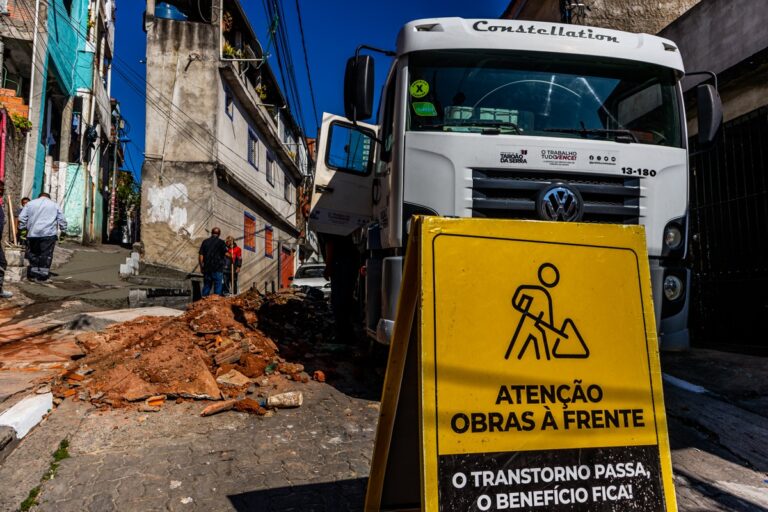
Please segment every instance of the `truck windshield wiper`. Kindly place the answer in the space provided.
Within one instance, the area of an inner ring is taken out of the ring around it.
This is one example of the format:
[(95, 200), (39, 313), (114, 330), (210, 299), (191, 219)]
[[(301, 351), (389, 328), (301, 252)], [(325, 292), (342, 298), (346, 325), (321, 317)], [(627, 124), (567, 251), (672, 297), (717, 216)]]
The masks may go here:
[[(631, 131), (624, 129), (597, 129), (575, 128), (548, 128), (541, 131), (579, 134), (585, 137), (588, 135), (604, 135), (608, 136), (615, 135), (615, 142), (631, 142), (637, 143), (639, 142), (635, 135)], [(627, 138), (631, 139), (628, 141)]]
[(465, 121), (453, 121), (449, 123), (441, 124), (434, 124), (424, 125), (418, 128), (423, 129), (439, 129), (462, 128), (477, 128), (483, 130), (481, 133), (493, 134), (497, 134), (501, 132), (501, 130), (507, 128), (512, 130), (516, 134), (522, 134), (522, 131), (517, 124), (511, 122), (492, 120), (469, 120)]

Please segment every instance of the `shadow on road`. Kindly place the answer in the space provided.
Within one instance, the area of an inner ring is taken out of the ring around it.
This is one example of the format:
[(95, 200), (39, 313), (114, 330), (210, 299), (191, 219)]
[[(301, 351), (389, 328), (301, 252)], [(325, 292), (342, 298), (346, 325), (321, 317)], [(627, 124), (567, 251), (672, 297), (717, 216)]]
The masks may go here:
[[(689, 485), (697, 490), (702, 494), (723, 506), (722, 510), (726, 510), (734, 512), (765, 512), (766, 509), (760, 504), (754, 503), (744, 497), (740, 497), (710, 483), (678, 468), (675, 471), (677, 477), (681, 477), (687, 480)], [(702, 511), (711, 509), (701, 508)], [(711, 505), (706, 506), (711, 507)]]
[(233, 507), (239, 512), (253, 511), (257, 510), (263, 512), (294, 510), (300, 510), (304, 512), (335, 512), (358, 511), (363, 509), (367, 478), (360, 478), (332, 482), (286, 487), (249, 492), (228, 496)]

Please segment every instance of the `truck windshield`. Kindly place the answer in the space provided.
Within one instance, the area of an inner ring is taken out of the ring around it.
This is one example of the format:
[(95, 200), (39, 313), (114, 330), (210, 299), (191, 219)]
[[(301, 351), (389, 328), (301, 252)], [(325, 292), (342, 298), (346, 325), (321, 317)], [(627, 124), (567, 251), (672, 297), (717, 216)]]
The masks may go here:
[(635, 61), (555, 54), (524, 52), (461, 51), (451, 50), (416, 52), (409, 56), (408, 109), (408, 130), (417, 131), (473, 132), (479, 133), (581, 138), (677, 147), (682, 147), (681, 126), (675, 72), (671, 69)]

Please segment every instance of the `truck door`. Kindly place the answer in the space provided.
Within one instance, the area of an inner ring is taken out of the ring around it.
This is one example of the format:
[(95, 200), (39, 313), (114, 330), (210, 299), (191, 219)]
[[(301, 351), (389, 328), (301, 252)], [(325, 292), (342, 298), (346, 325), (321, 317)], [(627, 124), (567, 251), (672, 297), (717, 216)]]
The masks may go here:
[(356, 125), (344, 117), (324, 113), (320, 136), (318, 142), (318, 154), (309, 222), (310, 228), (319, 233), (342, 235), (348, 235), (371, 220), (373, 211), (372, 188), (375, 147), (377, 127), (359, 122)]

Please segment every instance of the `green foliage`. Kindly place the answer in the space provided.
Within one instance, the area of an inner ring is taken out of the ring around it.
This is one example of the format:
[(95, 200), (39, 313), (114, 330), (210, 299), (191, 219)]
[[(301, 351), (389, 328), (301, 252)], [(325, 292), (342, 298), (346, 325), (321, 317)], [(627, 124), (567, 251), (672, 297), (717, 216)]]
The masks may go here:
[(26, 117), (22, 115), (14, 113), (11, 113), (11, 121), (15, 128), (24, 132), (29, 131), (32, 127), (32, 122)]
[(223, 56), (231, 59), (242, 58), (243, 54), (241, 50), (234, 48), (228, 41), (224, 41), (222, 50)]
[(230, 12), (224, 11), (222, 15), (222, 31), (225, 33), (229, 32), (233, 26), (233, 18)]
[(133, 175), (129, 172), (122, 172), (118, 174), (117, 187), (116, 191), (118, 200), (126, 209), (132, 206), (138, 206), (140, 202), (140, 192), (139, 188), (135, 182)]
[(33, 506), (37, 504), (37, 498), (41, 490), (40, 486), (37, 486), (30, 490), (29, 494), (25, 500), (21, 504), (19, 508), (20, 512), (26, 512), (30, 510)]
[(70, 457), (68, 450), (69, 444), (67, 439), (63, 439), (60, 444), (56, 451), (53, 453), (54, 463), (57, 463), (65, 459)]
[(265, 101), (267, 98), (267, 86), (264, 84), (260, 84), (254, 88), (257, 94), (262, 101)]
[[(67, 439), (63, 439), (60, 443), (57, 449), (52, 455), (53, 459), (50, 464), (48, 469), (41, 479), (41, 483), (54, 478), (62, 460), (69, 458), (70, 456), (68, 451), (69, 443)], [(20, 512), (26, 512), (39, 503), (37, 499), (41, 491), (41, 486), (39, 485), (31, 489), (27, 497), (20, 505), (19, 508)]]

